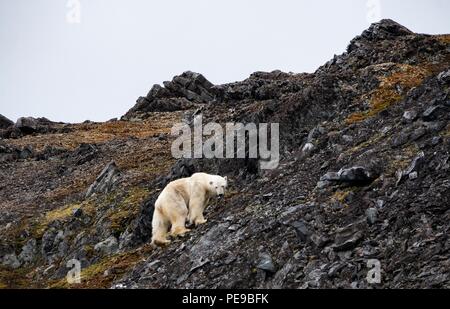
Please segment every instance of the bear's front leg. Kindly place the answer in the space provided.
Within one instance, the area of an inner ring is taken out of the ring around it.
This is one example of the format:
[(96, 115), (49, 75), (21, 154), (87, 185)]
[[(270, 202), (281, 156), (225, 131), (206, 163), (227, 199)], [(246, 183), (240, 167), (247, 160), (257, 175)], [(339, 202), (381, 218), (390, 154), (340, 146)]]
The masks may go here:
[(204, 196), (202, 196), (192, 197), (189, 203), (189, 210), (188, 221), (190, 226), (194, 225), (197, 226), (205, 223), (208, 221), (204, 218), (203, 213), (205, 200)]
[(195, 226), (202, 225), (200, 224), (205, 224), (207, 221), (208, 220), (204, 218), (202, 214), (201, 216), (195, 219), (194, 222)]

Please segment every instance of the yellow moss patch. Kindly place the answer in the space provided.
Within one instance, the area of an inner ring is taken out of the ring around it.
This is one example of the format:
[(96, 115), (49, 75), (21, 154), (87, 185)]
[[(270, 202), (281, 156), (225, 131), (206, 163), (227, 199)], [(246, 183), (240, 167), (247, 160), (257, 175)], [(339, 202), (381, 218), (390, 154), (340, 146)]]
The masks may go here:
[(450, 136), (450, 124), (449, 124), (444, 131), (442, 131), (440, 135), (444, 138), (449, 138)]
[(125, 139), (130, 137), (134, 137), (140, 139), (158, 135), (162, 133), (169, 134), (174, 123), (178, 123), (184, 114), (181, 110), (176, 112), (159, 112), (152, 113), (148, 119), (138, 122), (122, 121), (99, 123), (89, 123), (62, 125), (58, 126), (68, 128), (70, 132), (64, 133), (60, 133), (37, 135), (31, 135), (23, 137), (20, 139), (11, 139), (7, 142), (19, 147), (30, 145), (37, 151), (41, 151), (47, 146), (52, 146), (70, 150), (77, 148), (82, 143), (97, 144), (116, 139)]
[(370, 146), (378, 142), (383, 138), (383, 134), (379, 133), (372, 136), (367, 140), (345, 151), (345, 155), (349, 155), (365, 149)]
[(450, 34), (447, 34), (443, 35), (439, 35), (433, 36), (443, 43), (448, 44), (450, 44)]
[(38, 239), (42, 237), (49, 224), (57, 220), (65, 220), (72, 216), (74, 210), (80, 208), (86, 214), (90, 216), (95, 215), (96, 209), (95, 205), (92, 200), (88, 200), (81, 203), (77, 203), (66, 205), (51, 211), (47, 212), (44, 217), (34, 224), (33, 231), (32, 233), (33, 237)]
[(401, 87), (405, 92), (411, 89), (411, 88), (419, 86), (426, 77), (432, 74), (432, 69), (426, 66), (414, 66), (403, 64), (398, 64), (395, 72), (385, 78), (381, 79), (379, 88), (369, 93), (368, 97), (364, 96), (362, 100), (369, 99), (370, 103), (370, 109), (366, 111), (354, 113), (345, 120), (347, 124), (357, 123), (375, 115), (393, 105), (401, 100), (402, 96), (397, 92), (396, 88)]
[[(135, 251), (118, 254), (111, 257), (106, 258), (101, 261), (86, 268), (81, 271), (81, 284), (75, 284), (69, 285), (65, 277), (49, 285), (52, 288), (108, 288), (114, 280), (120, 279), (124, 274), (141, 260), (144, 253), (152, 249), (149, 248), (144, 248), (142, 252)], [(106, 270), (110, 270), (109, 274), (105, 275)]]
[(411, 162), (412, 159), (418, 154), (419, 150), (419, 148), (414, 144), (410, 144), (401, 149), (401, 156), (394, 157), (394, 159), (386, 163), (386, 174), (392, 176), (394, 176), (397, 171), (399, 170), (403, 170), (407, 168)]
[(350, 191), (336, 191), (332, 197), (332, 199), (333, 199), (341, 203), (344, 203), (345, 199), (350, 193)]
[(48, 222), (48, 223), (52, 222), (56, 220), (60, 220), (65, 219), (73, 214), (73, 211), (78, 208), (79, 208), (79, 204), (74, 204), (66, 206), (56, 209), (47, 213), (46, 213), (44, 222)]
[(26, 276), (29, 270), (25, 269), (15, 269), (17, 270), (8, 269), (4, 267), (0, 267), (0, 289), (22, 288), (32, 288), (30, 280)]

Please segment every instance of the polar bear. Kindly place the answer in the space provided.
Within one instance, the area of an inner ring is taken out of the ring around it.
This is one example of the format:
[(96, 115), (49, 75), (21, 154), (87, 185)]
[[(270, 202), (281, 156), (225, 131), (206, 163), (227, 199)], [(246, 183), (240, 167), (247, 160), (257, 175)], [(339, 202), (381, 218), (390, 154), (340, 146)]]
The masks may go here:
[(185, 227), (186, 221), (191, 225), (195, 224), (195, 226), (206, 223), (207, 220), (203, 218), (203, 212), (211, 198), (216, 197), (220, 199), (223, 197), (228, 183), (227, 177), (223, 177), (216, 175), (211, 175), (204, 173), (196, 173), (190, 177), (176, 180), (169, 183), (164, 189), (156, 200), (152, 222), (152, 244), (161, 246), (170, 243), (166, 236), (170, 226), (170, 236), (182, 236), (190, 230)]

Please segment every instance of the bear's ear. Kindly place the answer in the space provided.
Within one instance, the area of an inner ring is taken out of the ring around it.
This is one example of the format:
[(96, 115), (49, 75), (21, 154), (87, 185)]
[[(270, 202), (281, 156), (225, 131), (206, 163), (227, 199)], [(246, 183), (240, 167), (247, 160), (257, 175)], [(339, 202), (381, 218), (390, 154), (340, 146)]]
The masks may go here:
[(224, 179), (227, 183), (228, 181), (228, 177), (226, 176), (225, 175)]

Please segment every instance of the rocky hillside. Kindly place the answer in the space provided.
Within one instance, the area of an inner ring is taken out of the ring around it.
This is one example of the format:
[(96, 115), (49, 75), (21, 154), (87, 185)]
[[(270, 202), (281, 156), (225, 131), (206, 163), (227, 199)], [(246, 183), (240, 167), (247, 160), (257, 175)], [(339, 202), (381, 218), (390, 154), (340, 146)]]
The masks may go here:
[[(214, 86), (201, 74), (186, 72), (161, 86), (156, 84), (124, 117), (103, 123), (63, 124), (44, 119), (22, 118), (14, 123), (0, 115), (0, 288), (56, 287), (109, 288), (450, 288), (450, 74), (450, 35), (418, 35), (389, 19), (375, 24), (351, 41), (345, 53), (335, 57), (312, 74), (291, 74), (280, 72), (256, 72), (244, 81)], [(182, 121), (192, 123), (193, 114), (203, 113), (203, 122), (280, 122), (281, 165), (275, 170), (260, 170), (257, 159), (223, 160), (177, 160), (171, 157), (171, 126)], [(211, 204), (206, 213), (208, 223), (194, 230), (183, 239), (177, 239), (165, 248), (152, 248), (149, 244), (153, 203), (168, 181), (189, 175), (197, 171), (226, 175), (232, 180), (224, 202)], [(69, 285), (66, 280), (67, 261), (78, 258), (82, 265), (81, 284)], [(381, 284), (369, 284), (367, 261), (375, 258), (381, 262)]]

